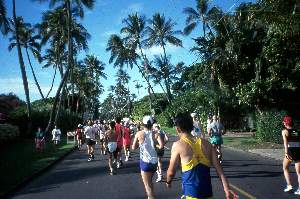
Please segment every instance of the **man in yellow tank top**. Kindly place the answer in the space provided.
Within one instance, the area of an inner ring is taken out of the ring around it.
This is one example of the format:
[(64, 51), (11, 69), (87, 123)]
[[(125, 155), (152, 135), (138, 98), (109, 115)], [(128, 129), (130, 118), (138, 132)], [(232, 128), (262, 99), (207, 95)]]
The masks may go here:
[(227, 199), (237, 199), (238, 197), (233, 191), (229, 189), (229, 184), (227, 179), (224, 174), (221, 166), (218, 160), (215, 149), (212, 146), (207, 140), (200, 138), (192, 137), (191, 132), (193, 129), (193, 121), (189, 113), (183, 114), (178, 114), (174, 120), (175, 125), (177, 133), (180, 139), (172, 145), (171, 157), (167, 174), (167, 179), (166, 184), (170, 189), (172, 180), (175, 175), (177, 166), (181, 163), (182, 171), (182, 183), (183, 199), (209, 199), (213, 198), (210, 171), (211, 166), (215, 167), (216, 171), (222, 182), (225, 194)]

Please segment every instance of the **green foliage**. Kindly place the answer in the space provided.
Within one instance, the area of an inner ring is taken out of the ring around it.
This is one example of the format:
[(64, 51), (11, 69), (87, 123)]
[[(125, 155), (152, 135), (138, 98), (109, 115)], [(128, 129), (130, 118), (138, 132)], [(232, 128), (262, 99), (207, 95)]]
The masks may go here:
[(260, 140), (260, 141), (264, 141), (278, 143), (282, 143), (282, 137), (281, 132), (283, 128), (282, 123), (282, 118), (288, 113), (285, 111), (281, 111), (274, 109), (270, 109), (272, 110), (262, 111), (261, 113), (257, 113), (257, 118), (256, 122), (257, 122), (256, 126), (257, 126), (256, 138)]
[(169, 127), (173, 127), (173, 122), (171, 118), (165, 113), (161, 113), (161, 114), (155, 116), (156, 121), (157, 119), (157, 123), (158, 123), (162, 126)]
[(15, 140), (16, 139), (20, 136), (20, 134), (19, 130), (17, 126), (15, 126), (8, 124), (0, 124), (0, 143), (3, 143)]
[[(27, 107), (23, 106), (17, 108), (9, 114), (9, 119), (10, 123), (19, 127), (21, 135), (21, 137), (25, 138), (26, 137), (34, 137), (34, 132), (38, 129), (36, 128), (40, 127), (44, 130), (46, 127), (48, 123), (50, 112), (50, 108), (48, 102), (46, 102), (43, 107), (42, 102), (37, 102), (39, 103), (33, 103), (32, 116), (32, 130), (33, 132), (27, 132), (28, 124), (27, 113), (26, 108)], [(60, 118), (57, 125), (61, 130), (62, 132), (66, 132), (66, 131), (75, 129), (77, 124), (81, 122), (81, 118), (78, 114), (70, 112), (66, 110), (62, 109), (60, 113)]]

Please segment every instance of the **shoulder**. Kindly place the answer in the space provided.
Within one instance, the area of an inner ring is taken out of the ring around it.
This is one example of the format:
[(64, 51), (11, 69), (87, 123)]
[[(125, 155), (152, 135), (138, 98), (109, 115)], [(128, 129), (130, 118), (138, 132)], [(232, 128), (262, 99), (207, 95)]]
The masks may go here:
[(282, 136), (287, 136), (288, 134), (288, 130), (287, 129), (283, 129), (282, 132)]

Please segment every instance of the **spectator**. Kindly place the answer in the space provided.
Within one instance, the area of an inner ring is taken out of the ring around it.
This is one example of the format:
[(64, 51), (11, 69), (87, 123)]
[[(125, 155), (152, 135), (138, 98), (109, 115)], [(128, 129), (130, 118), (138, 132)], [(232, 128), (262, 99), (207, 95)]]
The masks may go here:
[(36, 148), (38, 151), (42, 151), (44, 150), (45, 142), (45, 134), (42, 130), (41, 127), (38, 127), (38, 131), (36, 133), (35, 140)]
[(56, 146), (60, 141), (61, 131), (61, 130), (55, 126), (55, 127), (52, 131), (52, 140)]

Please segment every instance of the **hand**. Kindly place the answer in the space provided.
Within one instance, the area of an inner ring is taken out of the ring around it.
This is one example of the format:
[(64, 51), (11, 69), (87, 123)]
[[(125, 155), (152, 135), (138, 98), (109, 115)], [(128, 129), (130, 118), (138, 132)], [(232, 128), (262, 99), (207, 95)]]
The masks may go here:
[(166, 183), (166, 187), (169, 188), (171, 188), (171, 183)]
[(291, 156), (286, 153), (285, 154), (285, 158), (286, 158), (290, 161), (292, 161), (292, 158), (290, 157)]
[(231, 190), (227, 190), (226, 192), (225, 190), (226, 199), (237, 199), (240, 197), (238, 195)]

